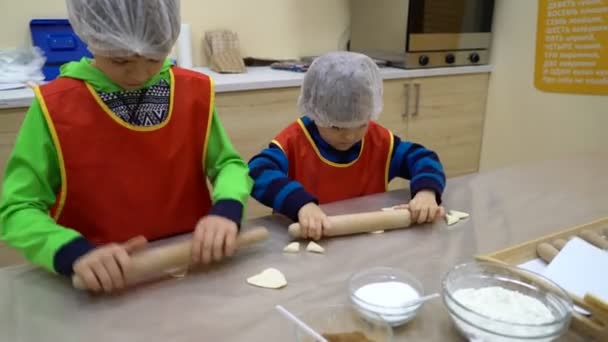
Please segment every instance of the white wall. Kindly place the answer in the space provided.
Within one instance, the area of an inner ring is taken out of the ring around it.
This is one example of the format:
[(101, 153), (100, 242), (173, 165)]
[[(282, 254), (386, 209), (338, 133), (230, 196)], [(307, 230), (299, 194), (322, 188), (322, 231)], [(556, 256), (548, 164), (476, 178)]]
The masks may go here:
[[(346, 34), (350, 20), (348, 0), (196, 0), (182, 0), (182, 21), (192, 24), (194, 64), (201, 65), (205, 63), (202, 43), (205, 30), (227, 28), (237, 32), (240, 38), (243, 55), (247, 56), (277, 58), (291, 58), (303, 55), (317, 54), (343, 47), (347, 39)], [(0, 48), (30, 45), (29, 20), (33, 18), (51, 18), (66, 17), (65, 0), (0, 0)]]
[(482, 151), (481, 166), (482, 170), (533, 160), (558, 158), (587, 152), (608, 151), (608, 96), (574, 95), (542, 92), (534, 88), (534, 71), (537, 11), (537, 1), (529, 0), (498, 0), (496, 4), (492, 58), (494, 70), (491, 76)]

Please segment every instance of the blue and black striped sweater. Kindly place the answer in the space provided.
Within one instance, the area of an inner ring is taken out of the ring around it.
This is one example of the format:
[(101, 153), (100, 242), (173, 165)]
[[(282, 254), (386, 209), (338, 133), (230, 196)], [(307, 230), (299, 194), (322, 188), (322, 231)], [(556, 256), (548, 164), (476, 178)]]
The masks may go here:
[[(279, 213), (284, 214), (296, 222), (299, 210), (305, 204), (318, 201), (314, 195), (306, 191), (301, 184), (288, 177), (289, 164), (288, 159), (280, 147), (271, 142), (268, 147), (249, 161), (250, 175), (254, 181), (252, 195), (255, 199)], [(393, 136), (394, 146), (389, 166), (388, 181), (398, 177), (410, 180), (410, 189), (412, 197), (421, 190), (429, 190), (435, 192), (438, 203), (440, 203), (446, 180), (443, 168), (436, 153), (418, 144), (401, 140), (398, 136)], [(322, 139), (313, 120), (305, 116), (301, 119), (319, 151), (326, 160), (341, 164), (347, 164), (357, 159), (361, 149), (361, 142), (357, 143), (347, 151), (340, 151), (335, 149)], [(385, 164), (377, 167), (385, 167)]]

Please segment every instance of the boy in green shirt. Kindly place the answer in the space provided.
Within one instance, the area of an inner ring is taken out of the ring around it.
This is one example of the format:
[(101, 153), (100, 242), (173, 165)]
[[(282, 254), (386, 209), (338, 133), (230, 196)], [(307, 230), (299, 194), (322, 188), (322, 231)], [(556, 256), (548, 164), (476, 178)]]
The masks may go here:
[[(70, 276), (74, 273), (81, 277), (90, 290), (110, 292), (125, 287), (124, 275), (130, 264), (130, 253), (145, 247), (147, 241), (193, 231), (192, 263), (208, 263), (234, 253), (237, 232), (251, 187), (247, 166), (232, 146), (219, 120), (214, 104), (213, 82), (209, 77), (172, 66), (166, 57), (180, 33), (179, 0), (67, 0), (69, 16), (75, 31), (88, 45), (95, 57), (63, 65), (59, 79), (36, 89), (36, 97), (26, 115), (5, 172), (0, 205), (0, 231), (2, 240), (21, 251), (30, 261), (51, 271)], [(206, 178), (212, 182), (212, 189), (207, 189)]]

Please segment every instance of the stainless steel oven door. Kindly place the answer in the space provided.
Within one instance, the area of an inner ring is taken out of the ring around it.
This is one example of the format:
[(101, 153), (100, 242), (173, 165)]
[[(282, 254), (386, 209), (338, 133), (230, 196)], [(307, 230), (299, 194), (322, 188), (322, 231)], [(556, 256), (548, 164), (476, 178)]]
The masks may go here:
[(408, 51), (412, 52), (423, 51), (434, 51), (457, 50), (465, 50), (488, 49), (491, 43), (491, 33), (421, 33), (417, 34), (409, 34), (408, 39)]
[(413, 52), (420, 51), (465, 50), (486, 49), (490, 47), (491, 37), (491, 27), (494, 5), (494, 0), (410, 0), (408, 14), (408, 43), (407, 51)]

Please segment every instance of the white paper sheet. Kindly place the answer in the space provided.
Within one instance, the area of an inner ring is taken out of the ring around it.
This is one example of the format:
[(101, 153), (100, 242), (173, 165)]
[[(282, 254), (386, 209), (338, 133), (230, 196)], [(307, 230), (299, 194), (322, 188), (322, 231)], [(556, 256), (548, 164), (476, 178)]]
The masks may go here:
[(582, 298), (587, 293), (592, 294), (603, 300), (608, 302), (608, 252), (602, 250), (579, 238), (575, 237), (569, 241), (555, 258), (551, 262), (543, 273), (544, 276), (554, 281), (568, 291)]
[(519, 265), (517, 266), (526, 270), (541, 274), (543, 273), (547, 266), (546, 262), (539, 258), (535, 259), (533, 259), (527, 262), (526, 262)]
[[(528, 261), (517, 266), (523, 269), (537, 273), (543, 275), (548, 265), (545, 261), (539, 258), (537, 258)], [(581, 314), (586, 315), (590, 315), (590, 312), (574, 304), (574, 309)]]

